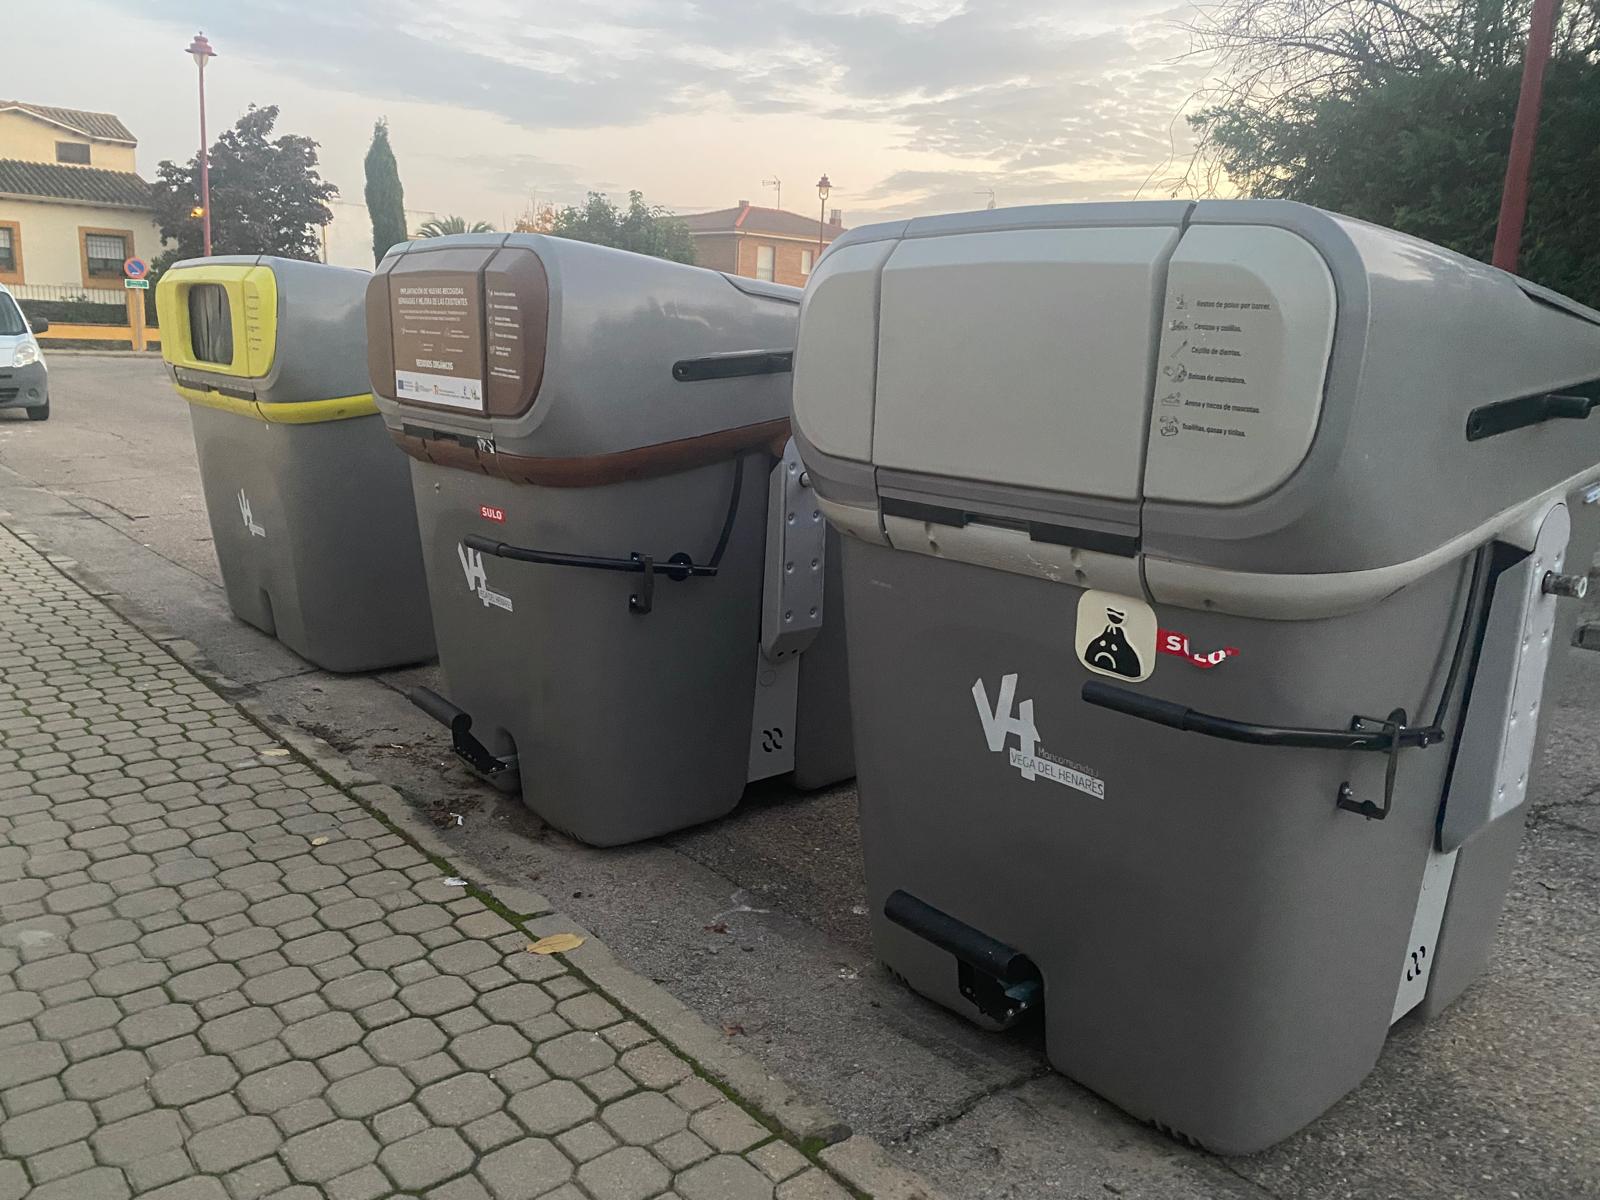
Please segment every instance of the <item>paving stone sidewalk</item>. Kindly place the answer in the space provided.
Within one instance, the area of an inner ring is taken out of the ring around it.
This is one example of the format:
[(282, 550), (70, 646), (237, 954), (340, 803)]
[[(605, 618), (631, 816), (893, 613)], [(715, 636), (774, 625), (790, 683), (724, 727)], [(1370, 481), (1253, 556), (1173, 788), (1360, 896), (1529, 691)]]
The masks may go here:
[(651, 1200), (841, 1200), (854, 1193), (794, 1139), (774, 1132), (560, 957), (529, 954), (530, 932), (489, 896), (449, 884), (439, 864), (245, 716), (169, 654), (0, 526), (0, 1200), (256, 1200), (372, 1200), (398, 1194), (438, 1200)]

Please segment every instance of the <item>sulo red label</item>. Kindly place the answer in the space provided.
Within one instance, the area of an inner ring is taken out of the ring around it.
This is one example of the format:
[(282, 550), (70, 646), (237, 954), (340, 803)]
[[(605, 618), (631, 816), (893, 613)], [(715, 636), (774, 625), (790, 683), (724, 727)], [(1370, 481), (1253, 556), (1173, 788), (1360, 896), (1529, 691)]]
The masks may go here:
[(479, 512), (481, 517), (487, 519), (502, 523), (506, 520), (505, 511), (501, 508), (484, 505), (481, 505)]
[(1176, 631), (1161, 629), (1158, 633), (1157, 648), (1160, 653), (1172, 655), (1185, 659), (1193, 665), (1203, 669), (1214, 668), (1229, 658), (1239, 656), (1241, 651), (1234, 647), (1226, 647), (1203, 654), (1194, 651), (1187, 636)]

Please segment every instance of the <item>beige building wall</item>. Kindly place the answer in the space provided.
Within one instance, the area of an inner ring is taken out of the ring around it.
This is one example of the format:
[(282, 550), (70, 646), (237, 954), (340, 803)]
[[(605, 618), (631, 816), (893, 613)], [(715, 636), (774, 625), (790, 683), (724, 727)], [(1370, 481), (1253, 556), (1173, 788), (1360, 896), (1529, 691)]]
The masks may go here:
[(90, 162), (83, 165), (129, 173), (136, 172), (135, 147), (97, 142), (79, 133), (50, 123), (37, 117), (15, 111), (0, 112), (0, 158), (33, 162), (56, 163), (56, 142), (70, 142), (90, 145)]
[(160, 252), (163, 244), (153, 216), (148, 210), (101, 207), (50, 200), (25, 200), (0, 197), (0, 224), (13, 228), (13, 241), (18, 250), (18, 272), (0, 276), (0, 280), (9, 284), (69, 288), (79, 292), (91, 290), (123, 291), (121, 277), (91, 277), (86, 274), (84, 232), (121, 233), (128, 238), (132, 254), (151, 262)]

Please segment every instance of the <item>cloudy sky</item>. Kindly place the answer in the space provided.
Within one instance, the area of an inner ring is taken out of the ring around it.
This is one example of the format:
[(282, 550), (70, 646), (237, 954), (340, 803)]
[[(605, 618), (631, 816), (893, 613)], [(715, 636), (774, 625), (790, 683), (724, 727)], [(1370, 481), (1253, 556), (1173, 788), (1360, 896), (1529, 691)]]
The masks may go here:
[(213, 135), (251, 103), (281, 105), (280, 127), (321, 141), (325, 175), (344, 190), (335, 223), (337, 257), (347, 257), (366, 237), (361, 163), (376, 117), (388, 117), (410, 209), (507, 223), (530, 203), (579, 201), (586, 190), (643, 190), (648, 198), (683, 212), (774, 200), (763, 179), (783, 179), (783, 207), (810, 213), (818, 174), (828, 172), (848, 224), (908, 214), (982, 207), (991, 188), (1001, 205), (1132, 196), (1185, 142), (1181, 113), (1204, 69), (1185, 54), (1182, 0), (258, 0), (55, 0), (24, 4), (10, 21), (3, 91), (18, 99), (117, 112), (140, 138), (140, 170), (149, 178), (160, 159), (190, 156), (195, 144), (194, 68), (182, 50), (201, 27), (220, 53), (207, 72)]

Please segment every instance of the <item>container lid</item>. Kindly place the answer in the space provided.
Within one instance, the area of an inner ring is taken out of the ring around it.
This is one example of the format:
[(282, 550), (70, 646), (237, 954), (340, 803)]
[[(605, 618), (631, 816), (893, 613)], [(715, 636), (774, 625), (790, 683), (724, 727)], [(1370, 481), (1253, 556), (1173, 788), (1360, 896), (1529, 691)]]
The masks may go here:
[[(733, 280), (718, 272), (556, 237), (512, 234), (446, 237), (411, 243), (390, 252), (373, 277), (366, 301), (370, 376), (392, 433), (416, 438), (452, 440), (495, 455), (552, 460), (594, 459), (788, 420), (790, 364), (800, 290)], [(722, 358), (716, 369), (677, 373), (678, 365)], [(550, 477), (544, 465), (521, 473)]]
[(366, 368), (364, 298), (370, 272), (269, 256), (222, 256), (178, 262), (165, 272), (156, 289), (163, 355), (181, 389), (246, 399), (255, 405), (296, 405), (363, 398), (372, 412)]

